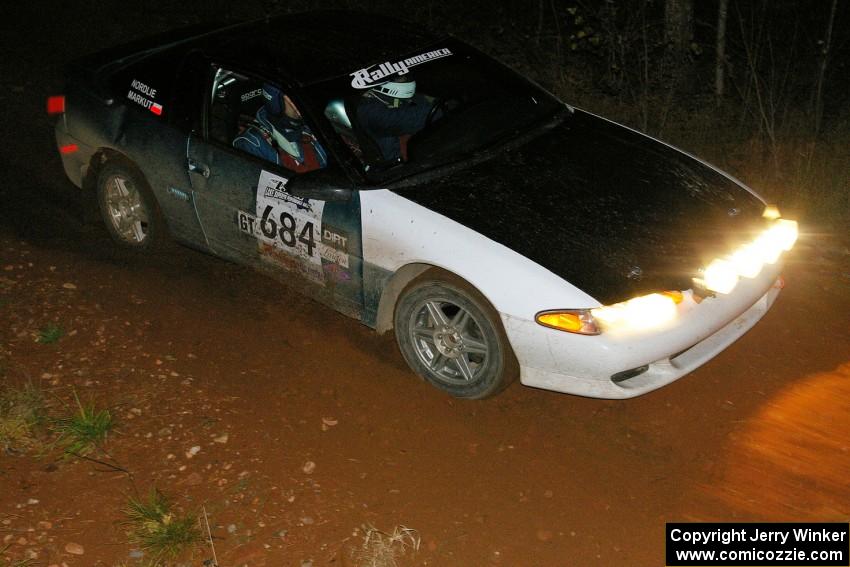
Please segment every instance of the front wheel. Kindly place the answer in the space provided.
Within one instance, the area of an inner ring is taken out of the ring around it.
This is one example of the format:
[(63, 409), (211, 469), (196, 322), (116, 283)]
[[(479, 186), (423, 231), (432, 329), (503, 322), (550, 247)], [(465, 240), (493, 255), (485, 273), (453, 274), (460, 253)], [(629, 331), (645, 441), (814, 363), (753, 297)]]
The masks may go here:
[(416, 280), (404, 291), (396, 307), (394, 324), (396, 337), (401, 353), (414, 371), (438, 388), (457, 398), (481, 399), (496, 394), (506, 387), (515, 376), (515, 360), (497, 314), (481, 295), (462, 281), (452, 277), (424, 277)]

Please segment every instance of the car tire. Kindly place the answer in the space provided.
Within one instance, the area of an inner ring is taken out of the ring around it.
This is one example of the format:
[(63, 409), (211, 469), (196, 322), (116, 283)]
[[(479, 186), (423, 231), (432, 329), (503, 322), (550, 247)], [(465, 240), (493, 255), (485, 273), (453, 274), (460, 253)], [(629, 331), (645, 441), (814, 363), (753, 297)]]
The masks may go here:
[(432, 269), (412, 282), (402, 293), (396, 305), (394, 316), (394, 329), (399, 348), (408, 365), (419, 375), (438, 388), (457, 398), (480, 399), (494, 395), (508, 386), (517, 375), (517, 364), (498, 315), (483, 296), (462, 280), (449, 274), (435, 273)]
[(96, 186), (97, 200), (102, 219), (112, 239), (124, 249), (142, 252), (146, 252), (158, 246), (165, 238), (165, 224), (160, 213), (155, 199), (145, 179), (135, 168), (128, 164), (113, 162), (104, 165), (99, 172)]

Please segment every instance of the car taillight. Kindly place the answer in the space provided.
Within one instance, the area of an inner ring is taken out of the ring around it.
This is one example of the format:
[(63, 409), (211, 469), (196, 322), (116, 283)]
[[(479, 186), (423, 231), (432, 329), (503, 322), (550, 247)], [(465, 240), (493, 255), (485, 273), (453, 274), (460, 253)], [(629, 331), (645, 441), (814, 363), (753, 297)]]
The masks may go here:
[(55, 95), (47, 98), (47, 113), (51, 115), (60, 114), (65, 112), (65, 95)]

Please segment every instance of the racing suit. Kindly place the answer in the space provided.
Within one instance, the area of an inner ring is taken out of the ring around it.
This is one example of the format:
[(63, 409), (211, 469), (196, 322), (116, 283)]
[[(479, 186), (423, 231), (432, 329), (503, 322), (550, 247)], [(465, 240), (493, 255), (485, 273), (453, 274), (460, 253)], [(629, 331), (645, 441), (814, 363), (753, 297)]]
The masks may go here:
[(403, 150), (401, 141), (416, 133), (425, 126), (425, 122), (432, 106), (423, 95), (417, 94), (412, 97), (409, 102), (403, 102), (397, 107), (392, 107), (378, 99), (368, 96), (363, 96), (357, 105), (357, 118), (365, 133), (375, 141), (384, 159), (388, 161), (396, 161), (402, 158)]
[(306, 124), (295, 125), (290, 121), (279, 121), (278, 129), (272, 124), (266, 107), (262, 107), (257, 111), (255, 121), (244, 129), (232, 142), (233, 147), (298, 173), (320, 169), (327, 166), (327, 153)]

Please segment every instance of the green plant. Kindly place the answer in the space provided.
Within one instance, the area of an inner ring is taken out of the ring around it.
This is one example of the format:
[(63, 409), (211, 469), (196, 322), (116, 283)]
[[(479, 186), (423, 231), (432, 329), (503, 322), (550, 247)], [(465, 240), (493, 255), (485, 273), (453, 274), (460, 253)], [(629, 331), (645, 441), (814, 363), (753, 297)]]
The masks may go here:
[(51, 344), (56, 342), (65, 335), (65, 330), (60, 326), (52, 323), (39, 330), (37, 341), (42, 344)]
[(152, 490), (146, 498), (130, 498), (125, 513), (130, 530), (130, 540), (147, 553), (151, 564), (158, 564), (164, 560), (175, 559), (192, 550), (203, 542), (203, 536), (196, 518), (190, 515), (178, 515), (173, 512), (170, 501), (158, 490)]
[(0, 448), (6, 451), (17, 450), (34, 447), (39, 444), (35, 434), (38, 427), (43, 424), (46, 418), (46, 412), (43, 394), (40, 388), (31, 383), (27, 383), (19, 388), (6, 388), (0, 392)]
[(97, 410), (94, 405), (83, 406), (75, 391), (74, 396), (78, 410), (72, 416), (57, 419), (54, 424), (54, 428), (58, 435), (56, 443), (63, 448), (66, 454), (81, 456), (89, 454), (97, 447), (106, 441), (107, 436), (114, 424), (110, 412), (106, 410)]

